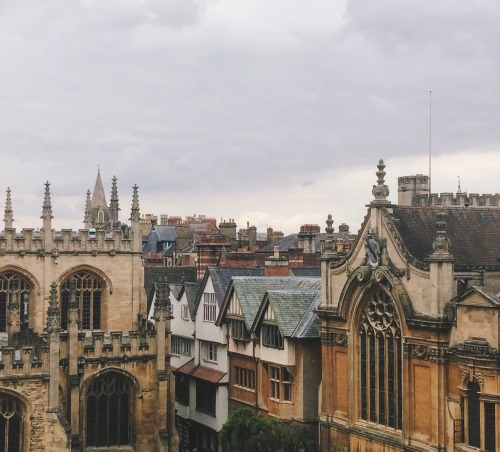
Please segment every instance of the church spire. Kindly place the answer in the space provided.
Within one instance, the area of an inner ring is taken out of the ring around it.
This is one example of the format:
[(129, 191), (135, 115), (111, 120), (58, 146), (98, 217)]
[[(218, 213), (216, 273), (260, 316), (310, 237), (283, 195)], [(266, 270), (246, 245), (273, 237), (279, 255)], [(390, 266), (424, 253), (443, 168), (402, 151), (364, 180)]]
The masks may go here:
[(106, 199), (104, 190), (100, 173), (99, 169), (93, 193), (92, 194), (92, 202), (91, 200), (92, 207), (102, 207), (106, 206), (107, 207)]
[(7, 188), (7, 194), (5, 210), (5, 219), (4, 217), (5, 225), (5, 229), (12, 228), (14, 219), (13, 217), (13, 213), (11, 199), (11, 192), (10, 188)]
[(112, 228), (115, 229), (118, 225), (118, 220), (119, 204), (117, 188), (117, 179), (114, 175), (112, 181), (112, 186), (110, 202), (109, 210), (110, 212), (110, 220)]

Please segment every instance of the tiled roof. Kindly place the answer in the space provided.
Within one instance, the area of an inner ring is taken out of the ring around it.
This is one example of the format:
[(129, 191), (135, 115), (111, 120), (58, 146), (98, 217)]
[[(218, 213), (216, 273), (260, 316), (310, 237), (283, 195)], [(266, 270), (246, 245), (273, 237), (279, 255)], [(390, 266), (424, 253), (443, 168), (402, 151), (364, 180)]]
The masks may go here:
[(294, 276), (307, 277), (320, 277), (321, 275), (321, 268), (319, 267), (294, 267), (296, 268), (291, 268), (289, 269), (290, 273)]
[(220, 307), (221, 305), (232, 277), (239, 276), (264, 276), (264, 269), (260, 268), (248, 268), (226, 267), (209, 267), (208, 272), (211, 278), (215, 293), (216, 299)]
[(144, 285), (148, 299), (148, 312), (152, 301), (152, 292), (153, 284), (159, 281), (160, 277), (165, 277), (168, 284), (180, 283), (181, 281), (188, 282), (195, 282), (197, 279), (197, 271), (196, 267), (185, 266), (183, 267), (144, 267)]
[[(451, 244), (450, 251), (456, 262), (456, 267), (483, 266), (499, 266), (500, 252), (500, 209), (462, 208), (445, 208), (446, 231)], [(396, 227), (411, 255), (422, 262), (433, 253), (432, 245), (436, 235), (437, 214), (444, 210), (436, 207), (411, 207), (393, 206), (393, 215)]]
[[(288, 290), (268, 291), (267, 296), (269, 304), (273, 311), (280, 330), (284, 337), (304, 337), (304, 333), (307, 335), (313, 334), (313, 337), (319, 337), (319, 321), (313, 311), (315, 307), (315, 302), (319, 299), (320, 283), (318, 280), (317, 289), (312, 291)], [(311, 326), (316, 322), (316, 328)]]
[(176, 238), (176, 234), (175, 227), (174, 225), (157, 225), (153, 226), (153, 231), (155, 231), (157, 235), (159, 241), (166, 241), (175, 242)]
[(199, 290), (201, 286), (201, 282), (186, 282), (184, 285), (187, 300), (190, 313), (192, 319), (194, 319), (194, 308), (197, 295)]
[(232, 283), (241, 307), (243, 313), (246, 326), (250, 330), (257, 314), (264, 296), (268, 291), (284, 289), (307, 291), (315, 290), (321, 282), (318, 278), (303, 278), (287, 276), (288, 277), (234, 277)]
[(194, 358), (178, 368), (175, 372), (187, 375), (192, 377), (210, 382), (216, 384), (220, 382), (225, 377), (226, 373), (213, 369), (199, 365), (195, 365), (195, 360)]

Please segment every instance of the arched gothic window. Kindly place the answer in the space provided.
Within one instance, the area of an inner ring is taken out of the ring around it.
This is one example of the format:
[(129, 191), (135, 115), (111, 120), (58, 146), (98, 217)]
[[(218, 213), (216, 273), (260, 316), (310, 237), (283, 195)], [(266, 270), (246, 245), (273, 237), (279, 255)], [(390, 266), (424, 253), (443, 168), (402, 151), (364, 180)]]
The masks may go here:
[(20, 401), (9, 395), (0, 393), (0, 450), (7, 452), (18, 452), (22, 450), (23, 417), (23, 409)]
[(94, 380), (88, 389), (86, 407), (87, 407), (86, 418), (87, 429), (86, 442), (87, 447), (105, 447), (126, 445), (131, 443), (131, 407), (132, 387), (129, 380), (123, 376), (115, 372), (108, 372)]
[(394, 302), (388, 293), (379, 286), (369, 292), (363, 305), (359, 331), (360, 342), (359, 346), (360, 396), (360, 415), (363, 420), (400, 430), (402, 429), (402, 347), (401, 330), (399, 320)]
[(28, 326), (28, 312), (31, 283), (16, 273), (12, 272), (5, 272), (0, 275), (0, 332), (5, 332), (7, 327), (9, 303), (14, 302), (18, 304), (19, 312), (20, 317), (19, 317), (21, 328)]
[(92, 273), (83, 271), (72, 275), (63, 282), (61, 286), (61, 328), (67, 329), (69, 304), (71, 295), (71, 279), (74, 278), (76, 283), (76, 298), (78, 302), (80, 311), (80, 319), (81, 329), (101, 329), (101, 306), (103, 287), (100, 279)]

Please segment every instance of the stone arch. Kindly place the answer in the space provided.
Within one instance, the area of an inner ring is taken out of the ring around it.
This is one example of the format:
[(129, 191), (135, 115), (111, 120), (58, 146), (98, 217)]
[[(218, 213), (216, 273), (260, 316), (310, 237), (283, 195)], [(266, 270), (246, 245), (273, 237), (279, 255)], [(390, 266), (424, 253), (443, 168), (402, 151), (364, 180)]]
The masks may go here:
[[(4, 399), (10, 399), (19, 403), (21, 412), (20, 415), (20, 431), (19, 433), (20, 447), (19, 451), (26, 452), (30, 450), (31, 426), (31, 421), (33, 410), (31, 403), (20, 393), (8, 388), (2, 387), (0, 390), (0, 416), (1, 418), (4, 407)], [(6, 437), (0, 437), (0, 441), (4, 441)]]
[(7, 265), (0, 268), (0, 274), (6, 272), (11, 272), (16, 273), (28, 280), (35, 290), (37, 295), (41, 295), (41, 290), (40, 285), (37, 279), (30, 272), (25, 269), (18, 266), (12, 265)]
[[(17, 289), (19, 297), (17, 301), (19, 305), (19, 320), (22, 327), (35, 327), (34, 322), (36, 318), (37, 306), (43, 304), (41, 297), (41, 289), (37, 280), (33, 274), (22, 268), (14, 265), (7, 265), (0, 268), (0, 276), (3, 280), (3, 284), (8, 284), (3, 286), (3, 290), (0, 294), (1, 303), (0, 308), (2, 320), (2, 331), (6, 327), (8, 303), (8, 297), (10, 296), (12, 288), (11, 283), (12, 279), (5, 280), (8, 274), (14, 275), (18, 282)], [(22, 281), (26, 284), (23, 289)]]
[(404, 401), (403, 384), (403, 339), (407, 329), (405, 318), (408, 306), (404, 307), (401, 301), (401, 291), (387, 272), (381, 267), (373, 269), (362, 267), (352, 274), (343, 292), (343, 297), (340, 301), (339, 310), (348, 323), (348, 328), (352, 334), (349, 349), (352, 361), (352, 400), (354, 408), (353, 415), (356, 419), (373, 424), (375, 428), (392, 428), (402, 432), (403, 424), (403, 405)]
[(407, 330), (406, 319), (411, 319), (413, 316), (413, 310), (410, 299), (406, 290), (401, 282), (398, 278), (394, 278), (385, 268), (381, 267), (374, 269), (365, 266), (357, 269), (351, 274), (347, 282), (343, 287), (339, 301), (338, 314), (345, 320), (349, 322), (348, 328), (353, 332), (356, 327), (357, 318), (356, 316), (359, 312), (359, 306), (362, 302), (366, 294), (375, 287), (382, 287), (392, 298), (395, 304), (404, 334), (407, 334)]
[(98, 276), (104, 282), (109, 291), (110, 296), (113, 292), (113, 285), (110, 279), (103, 271), (96, 267), (87, 265), (79, 265), (70, 268), (58, 276), (55, 282), (59, 286), (69, 277), (74, 273), (83, 272), (87, 272), (92, 273)]
[[(81, 437), (85, 446), (109, 447), (126, 445), (127, 444), (134, 445), (136, 435), (135, 414), (137, 410), (137, 399), (140, 395), (140, 385), (138, 379), (129, 372), (117, 367), (108, 367), (88, 377), (83, 383), (80, 404), (80, 415)], [(126, 424), (127, 428), (126, 434), (116, 433), (119, 428), (112, 428), (109, 423), (103, 427), (107, 433), (103, 433), (101, 425), (95, 426), (89, 426), (89, 420), (98, 417), (95, 410), (104, 410), (101, 417), (122, 426)], [(108, 389), (118, 387), (123, 391), (119, 395), (112, 389), (109, 393)], [(100, 398), (108, 399), (107, 404), (96, 402)], [(96, 397), (95, 391), (103, 391)], [(118, 436), (116, 438), (109, 438), (110, 434)], [(119, 405), (126, 399), (126, 405)], [(100, 441), (105, 440), (105, 445)]]

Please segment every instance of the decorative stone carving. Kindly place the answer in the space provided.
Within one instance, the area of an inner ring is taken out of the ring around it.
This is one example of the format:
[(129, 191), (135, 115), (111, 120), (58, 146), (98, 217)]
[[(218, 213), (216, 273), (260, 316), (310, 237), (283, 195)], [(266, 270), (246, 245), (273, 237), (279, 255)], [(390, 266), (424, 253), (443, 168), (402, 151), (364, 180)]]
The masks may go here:
[(331, 332), (326, 332), (322, 331), (321, 334), (321, 341), (322, 345), (331, 346), (335, 346), (348, 347), (348, 337), (345, 333)]

